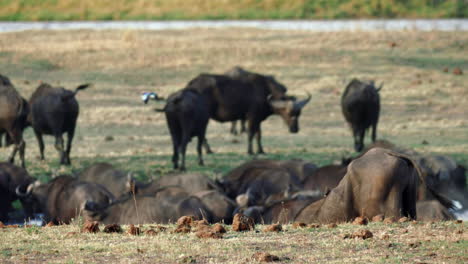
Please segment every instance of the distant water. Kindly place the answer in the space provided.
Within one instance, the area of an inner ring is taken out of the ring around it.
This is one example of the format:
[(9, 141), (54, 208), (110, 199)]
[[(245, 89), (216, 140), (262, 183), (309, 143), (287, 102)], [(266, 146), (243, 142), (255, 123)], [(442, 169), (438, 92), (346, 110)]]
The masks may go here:
[(90, 29), (98, 30), (113, 29), (157, 30), (174, 29), (203, 28), (227, 28), (231, 27), (250, 28), (268, 29), (275, 30), (302, 30), (322, 32), (345, 31), (397, 31), (406, 30), (429, 31), (468, 31), (468, 19), (401, 19), (391, 20), (383, 19), (381, 20), (278, 20), (257, 20), (241, 21), (237, 20), (219, 21), (83, 21), (61, 22), (0, 22), (0, 32), (9, 32), (29, 30), (57, 30)]

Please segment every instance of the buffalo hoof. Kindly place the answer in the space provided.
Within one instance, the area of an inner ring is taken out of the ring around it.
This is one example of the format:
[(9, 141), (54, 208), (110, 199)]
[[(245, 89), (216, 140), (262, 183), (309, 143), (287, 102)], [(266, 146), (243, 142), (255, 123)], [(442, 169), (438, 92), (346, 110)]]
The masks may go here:
[(199, 165), (202, 166), (204, 166), (204, 162), (203, 161), (199, 161)]

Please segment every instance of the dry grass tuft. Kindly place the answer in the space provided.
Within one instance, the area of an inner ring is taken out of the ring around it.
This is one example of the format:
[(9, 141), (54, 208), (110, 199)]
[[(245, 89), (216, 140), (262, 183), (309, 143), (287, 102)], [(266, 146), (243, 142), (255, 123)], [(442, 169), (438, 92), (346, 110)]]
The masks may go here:
[(279, 258), (279, 257), (266, 252), (258, 252), (254, 254), (253, 254), (251, 258), (256, 261), (261, 262), (273, 262), (281, 260)]
[(367, 218), (363, 217), (356, 217), (352, 223), (354, 225), (367, 225), (369, 221), (368, 220)]
[(95, 221), (86, 221), (83, 225), (82, 229), (81, 230), (82, 233), (96, 233), (100, 231), (99, 224), (99, 222)]
[(266, 226), (263, 230), (265, 232), (281, 232), (282, 230), (282, 225), (280, 224), (274, 224)]
[(130, 224), (127, 230), (127, 234), (137, 236), (141, 234), (141, 230), (140, 227), (136, 227), (135, 225), (131, 224)]

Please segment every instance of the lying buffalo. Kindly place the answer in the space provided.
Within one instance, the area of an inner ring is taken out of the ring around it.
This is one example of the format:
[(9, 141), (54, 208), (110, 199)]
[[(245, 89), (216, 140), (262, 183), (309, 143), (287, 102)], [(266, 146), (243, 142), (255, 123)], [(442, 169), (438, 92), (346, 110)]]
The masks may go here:
[[(346, 175), (336, 188), (332, 189), (328, 196), (304, 208), (296, 217), (296, 221), (309, 223), (314, 222), (328, 223), (349, 221), (358, 216), (369, 218), (381, 214), (387, 217), (397, 217), (406, 216), (416, 219), (416, 204), (419, 182), (425, 184), (419, 166), (407, 156), (381, 148), (374, 148), (349, 164)], [(431, 189), (427, 189), (446, 206), (451, 206), (451, 202), (445, 199)]]
[(15, 145), (9, 158), (9, 162), (13, 163), (17, 152), (19, 151), (19, 155), (21, 160), (21, 165), (24, 169), (25, 165), (24, 155), (25, 151), (25, 143), (22, 135), (24, 130), (28, 125), (27, 118), (29, 111), (29, 106), (27, 102), (17, 91), (7, 76), (0, 75), (0, 134), (6, 133), (7, 144), (11, 143)]
[(429, 200), (425, 201), (418, 201), (416, 205), (417, 215), (417, 220), (422, 221), (446, 221), (455, 219), (455, 216), (444, 206), (438, 201), (436, 200)]
[(201, 94), (196, 90), (192, 89), (184, 89), (170, 95), (164, 108), (156, 111), (161, 111), (165, 113), (167, 124), (170, 132), (173, 145), (173, 155), (172, 160), (174, 169), (179, 169), (179, 153), (181, 156), (180, 170), (185, 170), (185, 160), (186, 148), (192, 137), (197, 137), (198, 141), (197, 145), (198, 161), (199, 165), (203, 165), (202, 148), (205, 138), (206, 129), (208, 124), (209, 116), (209, 112), (206, 97)]
[(24, 211), (25, 219), (33, 217), (34, 209), (32, 205), (29, 200), (25, 199), (21, 196), (17, 196), (17, 190), (22, 186), (26, 186), (33, 182), (34, 178), (30, 177), (27, 171), (23, 168), (19, 167), (7, 162), (0, 162), (0, 221), (8, 221), (8, 212), (13, 210), (12, 206), (12, 202), (19, 199), (22, 205)]
[(37, 181), (28, 185), (25, 192), (19, 194), (28, 199), (34, 200), (40, 207), (45, 215), (44, 221), (52, 221), (56, 223), (63, 223), (68, 224), (73, 219), (79, 216), (87, 203), (92, 205), (93, 210), (99, 210), (106, 207), (114, 200), (114, 196), (101, 185), (92, 183), (82, 182), (70, 176), (63, 175), (55, 178), (49, 182), (44, 184)]
[(300, 180), (297, 176), (286, 169), (278, 165), (277, 161), (267, 160), (255, 160), (246, 163), (231, 171), (219, 182), (227, 196), (237, 201), (239, 207), (258, 205), (262, 205), (269, 201), (274, 197), (275, 200), (281, 198), (288, 197), (288, 193), (294, 192), (302, 189), (302, 184)]
[(327, 193), (330, 190), (336, 187), (346, 174), (347, 169), (347, 165), (327, 165), (317, 169), (304, 180), (304, 184), (303, 188), (306, 190), (314, 190), (319, 191), (323, 193)]
[(194, 196), (200, 198), (202, 202), (206, 205), (207, 210), (209, 210), (211, 214), (212, 218), (212, 222), (222, 222), (226, 224), (232, 224), (233, 213), (236, 207), (237, 206), (235, 202), (219, 191), (215, 190), (206, 190), (208, 191), (203, 191), (195, 193)]
[(137, 184), (135, 179), (130, 174), (117, 169), (109, 163), (99, 162), (101, 163), (96, 163), (89, 167), (83, 170), (77, 177), (80, 181), (90, 182), (99, 184), (103, 186), (112, 193), (115, 197), (119, 197), (122, 195), (133, 192), (138, 192), (134, 189)]
[(211, 216), (209, 211), (203, 203), (198, 197), (191, 196), (179, 189), (171, 187), (163, 188), (155, 195), (143, 196), (134, 196), (130, 195), (121, 198), (117, 201), (105, 208), (97, 208), (92, 201), (87, 202), (84, 208), (84, 217), (89, 220), (98, 221), (107, 224), (133, 224), (156, 223), (172, 223), (182, 216), (188, 215), (192, 215), (199, 219), (205, 218), (207, 221), (211, 221)]
[(287, 96), (283, 93), (275, 93), (275, 86), (281, 85), (270, 77), (259, 74), (253, 74), (249, 77), (249, 81), (235, 79), (225, 75), (201, 74), (189, 82), (185, 89), (191, 89), (199, 91), (205, 98), (208, 108), (210, 118), (220, 122), (226, 122), (240, 120), (247, 120), (248, 126), (248, 153), (253, 155), (252, 140), (255, 135), (257, 139), (258, 153), (264, 153), (261, 141), (261, 122), (273, 114), (277, 114), (281, 116), (288, 126), (291, 133), (297, 133), (299, 130), (298, 119), (301, 113), (302, 108), (310, 101), (310, 96), (306, 99), (298, 101), (293, 97)]
[[(77, 120), (79, 113), (79, 106), (75, 96), (78, 91), (85, 89), (91, 85), (89, 84), (79, 85), (74, 91), (67, 90), (61, 87), (54, 87), (43, 82), (35, 91), (32, 95), (29, 101), (31, 109), (28, 120), (32, 125), (36, 137), (38, 141), (41, 159), (44, 160), (44, 149), (43, 134), (47, 135), (51, 135), (55, 137), (55, 147), (59, 153), (60, 157), (60, 164), (70, 165), (70, 153)], [(67, 140), (66, 149), (64, 148), (63, 133), (67, 133)]]
[(376, 141), (376, 133), (380, 110), (380, 99), (379, 92), (383, 85), (383, 84), (378, 88), (375, 87), (373, 82), (367, 83), (354, 79), (346, 86), (346, 87), (341, 99), (342, 112), (347, 122), (349, 123), (353, 133), (355, 150), (359, 152), (363, 149), (365, 132), (368, 128), (372, 126), (372, 141)]

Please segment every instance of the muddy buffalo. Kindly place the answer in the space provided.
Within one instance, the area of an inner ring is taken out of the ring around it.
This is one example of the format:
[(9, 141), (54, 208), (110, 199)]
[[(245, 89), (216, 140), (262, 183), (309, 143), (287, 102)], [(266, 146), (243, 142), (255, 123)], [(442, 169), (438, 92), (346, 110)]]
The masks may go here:
[[(308, 206), (301, 211), (296, 218), (297, 221), (310, 223), (315, 222), (325, 223), (349, 221), (360, 215), (369, 218), (381, 214), (387, 217), (397, 217), (405, 216), (416, 219), (416, 202), (418, 194), (418, 184), (425, 184), (420, 168), (416, 163), (406, 156), (386, 149), (378, 148), (373, 148), (361, 157), (351, 162), (347, 169), (347, 173), (336, 188), (332, 189), (326, 197)], [(427, 189), (446, 206), (450, 206), (451, 202), (433, 191), (432, 189)]]

